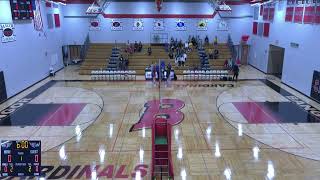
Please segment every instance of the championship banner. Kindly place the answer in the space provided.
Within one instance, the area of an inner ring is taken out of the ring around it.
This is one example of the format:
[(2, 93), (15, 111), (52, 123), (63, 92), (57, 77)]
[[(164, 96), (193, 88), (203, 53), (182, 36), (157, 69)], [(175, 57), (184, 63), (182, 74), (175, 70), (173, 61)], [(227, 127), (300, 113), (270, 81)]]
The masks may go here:
[(35, 0), (35, 5), (34, 18), (33, 22), (34, 20), (34, 29), (37, 31), (43, 31), (43, 23), (42, 19), (40, 6), (41, 4), (40, 0)]
[(228, 23), (224, 20), (220, 19), (218, 22), (217, 27), (217, 31), (228, 31), (229, 30)]
[(310, 96), (319, 102), (320, 102), (320, 73), (319, 71), (315, 71), (314, 70), (312, 83)]
[(315, 6), (309, 6), (307, 7), (306, 5), (303, 19), (303, 22), (306, 24), (310, 24), (314, 22), (315, 18)]
[(316, 11), (315, 22), (316, 24), (320, 24), (320, 4), (318, 4), (317, 8), (316, 6)]
[(0, 24), (0, 29), (2, 30), (2, 34), (1, 41), (4, 43), (8, 42), (12, 42), (16, 40), (16, 38), (14, 34), (14, 24)]
[(314, 23), (315, 15), (315, 9), (316, 1), (314, 0), (305, 0), (305, 7), (304, 11), (303, 22), (306, 24), (310, 24)]
[(263, 36), (265, 37), (269, 37), (270, 23), (264, 23), (263, 30)]
[(265, 6), (263, 8), (263, 20), (266, 21), (268, 20), (269, 16), (269, 7)]
[(258, 27), (258, 22), (253, 22), (253, 26), (252, 33), (255, 35), (257, 35)]
[(114, 31), (122, 31), (123, 30), (122, 23), (120, 20), (112, 20), (111, 23), (111, 30)]
[(269, 8), (269, 12), (268, 19), (269, 21), (273, 21), (274, 19), (275, 8), (275, 4), (270, 4)]
[(292, 22), (293, 19), (294, 7), (287, 7), (286, 9), (285, 22)]
[(144, 27), (143, 24), (143, 20), (139, 19), (135, 19), (133, 25), (133, 31), (143, 31)]
[(200, 20), (197, 24), (197, 30), (200, 31), (207, 31), (208, 27), (207, 29), (207, 20), (205, 19)]
[(303, 15), (303, 13), (304, 7), (303, 7), (297, 6), (299, 7), (295, 7), (294, 14), (294, 22), (297, 23), (302, 23)]
[(90, 23), (89, 30), (92, 31), (100, 31), (101, 30), (100, 23), (100, 19), (96, 18), (92, 19), (90, 19)]
[(154, 20), (154, 30), (157, 31), (164, 31), (165, 30), (164, 21), (163, 19), (158, 19)]
[(176, 21), (176, 30), (179, 31), (186, 31), (186, 28), (185, 21), (179, 19), (179, 20)]

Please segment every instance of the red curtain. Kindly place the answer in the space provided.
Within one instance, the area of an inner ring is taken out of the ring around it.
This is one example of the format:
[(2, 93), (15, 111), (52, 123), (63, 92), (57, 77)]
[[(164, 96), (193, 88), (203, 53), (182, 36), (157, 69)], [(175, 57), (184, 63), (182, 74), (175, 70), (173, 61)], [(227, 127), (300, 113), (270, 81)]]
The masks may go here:
[(55, 27), (60, 27), (60, 19), (59, 14), (54, 14)]
[(270, 23), (264, 23), (263, 34), (264, 37), (268, 37), (269, 35)]
[(293, 17), (294, 7), (287, 7), (286, 10), (285, 21), (288, 22), (292, 22)]
[(258, 26), (258, 22), (253, 22), (253, 28), (252, 33), (255, 35), (257, 35)]
[(263, 9), (264, 9), (263, 5), (260, 5), (260, 16), (264, 15), (263, 14)]
[(303, 9), (305, 8), (301, 7), (295, 7), (294, 18), (294, 22), (297, 23), (302, 23), (303, 15)]

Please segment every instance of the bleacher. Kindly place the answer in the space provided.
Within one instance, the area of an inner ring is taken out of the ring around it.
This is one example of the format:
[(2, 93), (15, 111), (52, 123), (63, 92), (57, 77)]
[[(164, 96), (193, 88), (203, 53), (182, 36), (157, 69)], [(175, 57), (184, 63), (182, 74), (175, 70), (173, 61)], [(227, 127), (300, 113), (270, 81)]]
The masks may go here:
[(219, 56), (218, 59), (209, 59), (210, 68), (214, 69), (218, 69), (220, 70), (225, 69), (224, 64), (224, 63), (226, 59), (230, 59), (232, 56), (229, 48), (228, 45), (223, 43), (224, 44), (220, 44), (213, 46), (215, 45), (211, 44), (207, 45), (209, 46), (205, 46), (206, 53), (208, 54), (214, 50), (214, 47), (216, 47), (217, 48), (219, 52)]
[[(201, 65), (198, 50), (195, 49), (188, 54), (187, 60), (184, 66), (179, 67), (174, 64), (174, 59), (169, 59), (168, 54), (165, 50), (164, 46), (160, 45), (152, 45), (152, 55), (148, 57), (147, 49), (149, 46), (149, 44), (144, 44), (141, 52), (136, 52), (129, 55), (124, 53), (123, 49), (125, 45), (118, 45), (119, 49), (118, 49), (116, 54), (112, 54), (112, 50), (115, 45), (113, 44), (90, 44), (89, 48), (87, 52), (86, 57), (80, 68), (79, 75), (90, 75), (92, 71), (105, 70), (113, 71), (117, 70), (116, 59), (118, 59), (120, 52), (126, 58), (128, 55), (129, 61), (128, 70), (133, 71), (138, 75), (144, 75), (145, 71), (145, 68), (149, 66), (152, 62), (157, 63), (159, 62), (159, 59), (164, 60), (166, 64), (171, 63), (174, 70), (177, 75), (185, 75), (186, 70), (191, 70)], [(208, 68), (218, 70), (223, 70), (225, 60), (231, 58), (231, 53), (227, 45), (228, 44), (219, 44), (215, 46), (219, 51), (219, 59), (209, 59), (209, 64), (205, 66)], [(209, 45), (204, 47), (207, 54), (214, 49), (214, 44)]]
[[(129, 64), (128, 69), (131, 70), (135, 70), (137, 73), (137, 75), (144, 75), (145, 71), (145, 68), (151, 64), (153, 63), (151, 62), (158, 63), (159, 59), (164, 60), (167, 65), (170, 62), (177, 75), (182, 75), (183, 70), (186, 70), (191, 68), (195, 66), (199, 66), (200, 61), (197, 52), (197, 50), (193, 50), (193, 51), (187, 54), (188, 55), (187, 60), (185, 64), (185, 66), (175, 66), (174, 59), (169, 59), (168, 54), (165, 50), (164, 46), (154, 45), (151, 46), (152, 50), (152, 55), (148, 57), (147, 49), (149, 46), (148, 44), (144, 44), (143, 47), (142, 52), (137, 52), (130, 55), (129, 56)], [(125, 58), (128, 55), (124, 55)]]
[(86, 54), (86, 55), (85, 59), (80, 68), (79, 73), (81, 75), (90, 75), (92, 70), (95, 70), (106, 69), (106, 68), (109, 63), (109, 58), (111, 54), (112, 48), (113, 46), (114, 48), (114, 44), (104, 44), (100, 43), (102, 44), (90, 44), (90, 45)]

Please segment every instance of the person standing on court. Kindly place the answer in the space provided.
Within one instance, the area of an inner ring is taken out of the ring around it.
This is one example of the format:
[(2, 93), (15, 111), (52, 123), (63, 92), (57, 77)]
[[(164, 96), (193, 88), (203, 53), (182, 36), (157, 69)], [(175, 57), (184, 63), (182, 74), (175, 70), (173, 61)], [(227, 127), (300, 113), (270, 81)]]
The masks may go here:
[(151, 67), (150, 66), (152, 77), (153, 83), (155, 83), (156, 75), (156, 68), (154, 62), (152, 62)]
[(237, 81), (238, 79), (239, 72), (239, 68), (237, 64), (234, 64), (232, 70), (234, 75), (233, 76), (233, 80)]
[(167, 74), (166, 72), (167, 78), (166, 76), (167, 80), (168, 81), (172, 80), (171, 79), (170, 75), (172, 67), (170, 61), (167, 65)]

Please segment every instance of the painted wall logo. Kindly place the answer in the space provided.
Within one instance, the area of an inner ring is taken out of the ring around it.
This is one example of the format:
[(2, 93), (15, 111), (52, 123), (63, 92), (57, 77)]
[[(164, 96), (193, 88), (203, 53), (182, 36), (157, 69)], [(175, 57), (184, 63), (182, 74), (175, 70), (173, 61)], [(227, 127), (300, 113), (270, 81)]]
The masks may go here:
[(10, 42), (12, 42), (16, 40), (16, 36), (14, 34), (14, 25), (12, 24), (0, 24), (0, 29), (2, 29), (2, 37), (1, 39), (3, 43)]
[(228, 31), (229, 30), (228, 23), (225, 21), (221, 19), (221, 20), (218, 21), (217, 27), (217, 31)]
[(122, 31), (123, 30), (122, 23), (121, 21), (117, 20), (112, 20), (111, 23), (111, 30), (114, 31)]
[(200, 31), (207, 31), (207, 20), (205, 19), (200, 20), (197, 24), (197, 30)]
[(100, 19), (95, 18), (90, 20), (90, 25), (89, 30), (92, 31), (100, 31), (101, 30), (100, 25)]
[(144, 27), (143, 25), (143, 21), (140, 19), (135, 19), (133, 25), (133, 30), (136, 31), (143, 31)]
[(176, 21), (176, 30), (179, 31), (186, 31), (187, 27), (186, 29), (186, 25), (185, 21), (179, 19), (179, 20)]
[(179, 124), (184, 118), (184, 114), (180, 111), (185, 105), (186, 104), (182, 101), (177, 99), (162, 99), (160, 103), (160, 100), (153, 100), (149, 101), (144, 105), (145, 109), (143, 113), (138, 122), (131, 127), (130, 132), (132, 131), (139, 130), (143, 128), (151, 128), (152, 125), (155, 119), (159, 118), (163, 118), (167, 120), (167, 122), (173, 125)]
[(161, 31), (165, 30), (164, 21), (163, 19), (156, 19), (154, 22), (154, 30), (157, 31)]

